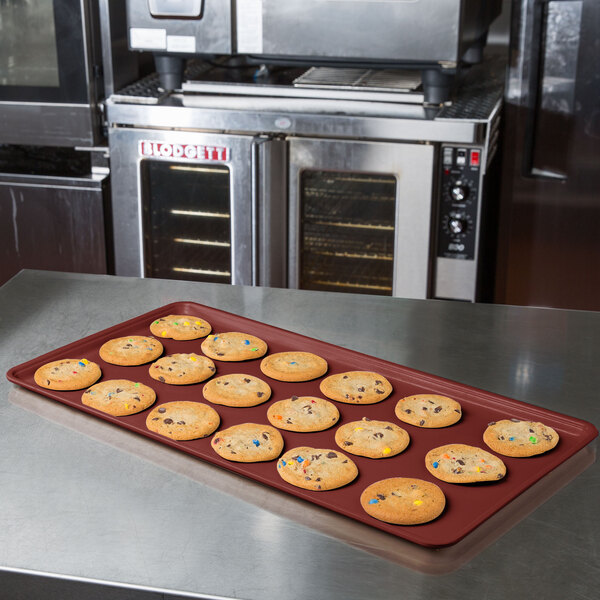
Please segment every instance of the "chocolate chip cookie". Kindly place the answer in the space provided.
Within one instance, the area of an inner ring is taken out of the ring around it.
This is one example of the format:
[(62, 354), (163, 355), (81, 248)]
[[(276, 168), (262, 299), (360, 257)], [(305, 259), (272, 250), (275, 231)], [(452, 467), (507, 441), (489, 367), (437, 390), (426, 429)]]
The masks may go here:
[(203, 403), (186, 401), (175, 401), (161, 404), (153, 409), (148, 415), (146, 421), (146, 426), (149, 430), (174, 440), (188, 440), (206, 437), (215, 431), (220, 423), (219, 414), (211, 407)]
[(161, 343), (153, 337), (139, 336), (126, 336), (112, 339), (103, 344), (99, 351), (100, 357), (108, 363), (123, 366), (135, 366), (147, 363), (158, 358), (163, 352), (163, 347)]
[(207, 357), (193, 353), (179, 353), (166, 356), (161, 358), (150, 366), (149, 373), (152, 378), (161, 382), (173, 385), (184, 385), (198, 383), (204, 381), (213, 375), (216, 369), (214, 363)]
[(282, 437), (278, 430), (268, 425), (252, 423), (242, 423), (217, 432), (211, 441), (211, 446), (216, 453), (228, 460), (238, 462), (260, 462), (274, 460), (280, 455), (283, 448), (284, 442)]
[(494, 455), (480, 448), (462, 444), (448, 444), (429, 451), (425, 458), (425, 466), (430, 473), (440, 480), (451, 483), (466, 483), (490, 481), (498, 481), (506, 475), (506, 467), (502, 460)]
[(291, 351), (272, 354), (268, 356), (261, 361), (260, 367), (262, 372), (269, 377), (280, 381), (289, 382), (295, 382), (308, 381), (319, 377), (325, 374), (328, 368), (326, 360), (319, 356), (309, 352)]
[(375, 420), (365, 417), (360, 421), (355, 421), (344, 424), (336, 430), (335, 437), (336, 444), (344, 450), (353, 454), (375, 459), (392, 457), (404, 451), (410, 442), (410, 436), (405, 430), (391, 422)]
[(446, 503), (445, 495), (437, 485), (420, 479), (396, 477), (377, 481), (366, 488), (361, 494), (360, 503), (367, 514), (379, 520), (389, 523), (401, 525), (416, 525), (429, 522), (437, 518), (444, 510)]
[(255, 336), (246, 333), (234, 332), (226, 332), (208, 336), (202, 343), (201, 349), (206, 355), (214, 360), (225, 361), (245, 361), (259, 358), (265, 355), (268, 348), (266, 342)]
[(102, 375), (101, 369), (97, 364), (84, 358), (78, 359), (65, 359), (53, 361), (44, 365), (37, 369), (34, 375), (34, 380), (37, 385), (48, 389), (65, 391), (82, 389), (88, 387), (97, 381)]
[(529, 457), (544, 453), (552, 449), (558, 444), (559, 434), (552, 428), (540, 422), (526, 421), (515, 419), (506, 419), (497, 422), (493, 422), (489, 424), (483, 435), (484, 442), (494, 451), (506, 456), (515, 457)]
[(277, 470), (282, 479), (293, 485), (304, 489), (316, 491), (325, 491), (341, 487), (353, 481), (358, 474), (358, 468), (352, 460), (341, 452), (328, 449), (317, 449), (310, 447), (296, 447), (286, 452), (279, 460), (277, 464)]
[(152, 334), (160, 338), (170, 338), (176, 340), (191, 340), (201, 338), (207, 336), (211, 331), (211, 325), (206, 321), (200, 317), (191, 315), (169, 315), (157, 319), (150, 324), (150, 330)]
[(131, 415), (143, 411), (154, 403), (156, 395), (153, 389), (141, 383), (123, 379), (103, 381), (94, 385), (84, 392), (81, 399), (83, 404), (113, 416), (122, 416)]
[(227, 374), (213, 379), (203, 386), (203, 392), (204, 398), (210, 402), (217, 404), (233, 407), (249, 407), (258, 405), (267, 401), (271, 395), (271, 389), (269, 385), (259, 378), (251, 375), (243, 374)]
[(455, 400), (448, 397), (434, 394), (417, 394), (400, 399), (395, 408), (395, 413), (398, 419), (404, 422), (418, 427), (427, 428), (437, 428), (446, 427), (454, 424), (460, 420), (462, 416), (462, 409), (460, 403)]
[(320, 385), (320, 390), (326, 397), (339, 402), (354, 404), (371, 404), (379, 402), (388, 397), (392, 391), (392, 386), (388, 380), (378, 373), (367, 371), (351, 371), (347, 372), (331, 375), (323, 380)]
[(280, 429), (298, 432), (312, 432), (325, 430), (337, 423), (340, 416), (338, 409), (334, 404), (322, 398), (309, 396), (292, 396), (291, 398), (272, 403), (267, 412), (267, 417), (270, 423)]

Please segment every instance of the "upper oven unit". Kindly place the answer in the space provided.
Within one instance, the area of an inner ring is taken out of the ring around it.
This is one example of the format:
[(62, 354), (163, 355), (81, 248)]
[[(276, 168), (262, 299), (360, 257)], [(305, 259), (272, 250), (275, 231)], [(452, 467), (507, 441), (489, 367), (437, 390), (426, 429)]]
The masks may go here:
[(94, 147), (103, 141), (103, 121), (100, 102), (114, 90), (139, 78), (138, 57), (128, 51), (126, 43), (125, 12), (122, 0), (13, 0), (0, 3), (0, 144), (36, 145), (43, 146)]
[(440, 103), (447, 99), (457, 69), (461, 62), (479, 62), (491, 22), (500, 14), (502, 0), (353, 0), (198, 0), (127, 0), (130, 49), (154, 51), (158, 69), (165, 89), (178, 89), (181, 84), (182, 60), (188, 56), (213, 54), (241, 54), (257, 63), (280, 64), (393, 67), (414, 68), (422, 71), (426, 103)]

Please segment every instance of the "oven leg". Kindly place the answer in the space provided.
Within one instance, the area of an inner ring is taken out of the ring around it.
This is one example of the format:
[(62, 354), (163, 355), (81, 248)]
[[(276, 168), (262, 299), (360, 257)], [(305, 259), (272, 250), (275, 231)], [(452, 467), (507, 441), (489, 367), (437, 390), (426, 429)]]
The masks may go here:
[(449, 99), (451, 90), (455, 75), (454, 71), (448, 72), (437, 69), (427, 69), (422, 71), (422, 80), (424, 91), (424, 101), (428, 104), (441, 104)]
[(179, 56), (165, 55), (154, 54), (156, 70), (159, 75), (161, 87), (166, 91), (172, 91), (181, 88), (183, 77), (185, 59)]
[(482, 62), (483, 58), (483, 53), (486, 45), (488, 32), (486, 31), (483, 35), (478, 38), (467, 50), (464, 55), (462, 61), (470, 65), (478, 64)]

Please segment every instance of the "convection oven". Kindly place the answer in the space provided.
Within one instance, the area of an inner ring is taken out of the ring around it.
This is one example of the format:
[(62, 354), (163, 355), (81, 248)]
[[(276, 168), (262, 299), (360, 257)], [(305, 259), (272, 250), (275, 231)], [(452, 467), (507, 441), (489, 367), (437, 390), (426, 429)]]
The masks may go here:
[[(461, 90), (453, 103), (432, 109), (423, 104), (423, 90), (409, 73), (390, 72), (388, 81), (364, 85), (370, 73), (344, 73), (360, 84), (307, 85), (305, 75), (294, 72), (292, 85), (284, 82), (286, 71), (275, 69), (257, 86), (257, 67), (199, 65), (197, 73), (190, 67), (183, 93), (165, 93), (155, 75), (114, 95), (108, 103), (116, 274), (425, 298), (432, 297), (473, 301), (490, 298), (483, 276), (491, 271), (493, 227), (489, 227), (501, 105), (503, 64), (493, 62), (482, 71), (475, 67), (462, 79)], [(317, 80), (331, 73), (311, 70)]]

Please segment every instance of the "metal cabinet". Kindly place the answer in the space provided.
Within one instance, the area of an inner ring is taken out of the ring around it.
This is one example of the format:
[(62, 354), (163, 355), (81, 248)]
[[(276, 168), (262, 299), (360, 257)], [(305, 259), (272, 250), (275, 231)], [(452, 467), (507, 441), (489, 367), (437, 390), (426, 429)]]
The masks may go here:
[(102, 274), (109, 273), (111, 260), (106, 244), (107, 230), (106, 202), (109, 178), (105, 175), (91, 175), (79, 178), (29, 175), (0, 174), (0, 237), (2, 241), (0, 259), (0, 284), (4, 282), (24, 268)]

